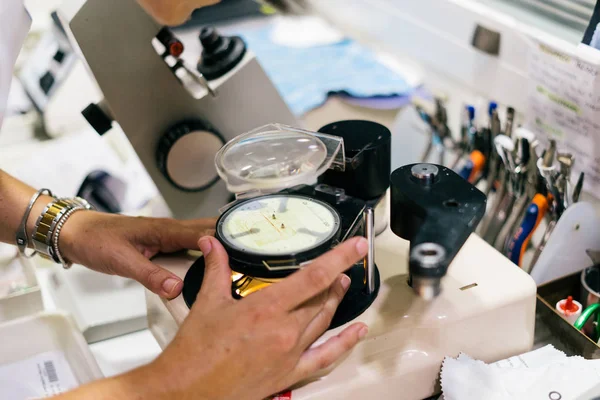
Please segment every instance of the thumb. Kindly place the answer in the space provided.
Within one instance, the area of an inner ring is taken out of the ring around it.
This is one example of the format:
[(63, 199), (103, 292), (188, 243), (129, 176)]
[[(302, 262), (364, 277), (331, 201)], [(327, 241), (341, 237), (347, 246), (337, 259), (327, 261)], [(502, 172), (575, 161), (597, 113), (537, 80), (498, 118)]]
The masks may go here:
[(135, 248), (131, 247), (130, 251), (126, 251), (121, 261), (121, 266), (116, 266), (112, 269), (119, 274), (137, 281), (154, 293), (164, 298), (171, 299), (178, 296), (182, 290), (183, 284), (182, 280), (177, 276), (173, 274), (153, 263), (136, 250)]
[(231, 286), (232, 282), (231, 277), (232, 272), (229, 266), (227, 253), (219, 241), (213, 237), (209, 236), (205, 236), (199, 240), (198, 245), (204, 256), (205, 262), (205, 267), (204, 280), (200, 291), (200, 295), (212, 297), (216, 297), (222, 299), (232, 299), (231, 290)]

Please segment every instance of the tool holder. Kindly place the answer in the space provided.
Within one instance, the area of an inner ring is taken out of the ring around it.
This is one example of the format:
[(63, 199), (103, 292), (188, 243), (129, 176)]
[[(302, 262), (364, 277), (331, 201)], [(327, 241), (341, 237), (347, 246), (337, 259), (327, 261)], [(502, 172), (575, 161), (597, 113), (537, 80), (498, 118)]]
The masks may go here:
[(575, 273), (559, 279), (554, 280), (538, 287), (537, 296), (535, 339), (534, 347), (550, 344), (570, 356), (581, 356), (587, 359), (600, 359), (600, 347), (582, 332), (574, 327), (557, 312), (554, 305), (562, 299), (572, 295), (575, 300), (582, 302), (581, 285), (581, 273)]

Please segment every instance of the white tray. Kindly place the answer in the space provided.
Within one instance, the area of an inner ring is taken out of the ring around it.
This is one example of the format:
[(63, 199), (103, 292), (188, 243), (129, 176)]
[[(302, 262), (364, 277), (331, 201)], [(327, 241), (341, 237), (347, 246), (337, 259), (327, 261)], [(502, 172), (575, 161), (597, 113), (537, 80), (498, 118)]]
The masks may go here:
[[(8, 281), (15, 280), (22, 288), (10, 294), (4, 295), (4, 289), (0, 297), (0, 322), (14, 319), (37, 313), (43, 311), (44, 307), (40, 287), (36, 276), (35, 267), (31, 260), (17, 255), (16, 249), (2, 247), (1, 251), (3, 254), (0, 258), (0, 279), (4, 279)], [(14, 253), (10, 253), (6, 250), (14, 250)]]
[(2, 344), (0, 354), (0, 399), (18, 399), (46, 397), (60, 393), (103, 377), (101, 372), (84, 338), (68, 314), (44, 312), (10, 321), (0, 324), (0, 339)]

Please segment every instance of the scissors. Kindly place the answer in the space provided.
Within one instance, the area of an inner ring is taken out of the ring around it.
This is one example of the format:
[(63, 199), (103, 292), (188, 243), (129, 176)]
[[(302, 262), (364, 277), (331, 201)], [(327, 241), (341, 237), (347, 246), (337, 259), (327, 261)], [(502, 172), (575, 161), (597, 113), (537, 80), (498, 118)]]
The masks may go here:
[(508, 173), (508, 178), (506, 181), (507, 189), (502, 198), (499, 198), (498, 204), (494, 209), (489, 223), (483, 237), (486, 241), (501, 250), (505, 241), (504, 237), (500, 236), (516, 201), (522, 197), (525, 193), (527, 179), (527, 165), (529, 162), (529, 142), (523, 138), (518, 139), (516, 145), (511, 139), (504, 135), (498, 135), (494, 140), (498, 154), (502, 159)]
[(503, 177), (501, 184), (497, 190), (492, 210), (485, 217), (481, 224), (481, 228), (480, 233), (481, 237), (489, 243), (493, 244), (507, 216), (499, 215), (502, 210), (512, 206), (511, 201), (515, 201), (511, 197), (510, 193), (512, 189), (510, 182), (512, 178), (510, 171), (514, 171), (515, 166), (512, 157), (515, 145), (511, 139), (504, 135), (498, 135), (494, 140), (494, 144), (497, 154), (501, 159), (504, 166), (503, 170)]
[(436, 106), (434, 115), (433, 117), (426, 112), (418, 105), (414, 105), (421, 118), (428, 126), (430, 130), (430, 137), (426, 147), (421, 157), (421, 162), (427, 162), (434, 147), (438, 154), (438, 165), (445, 165), (445, 156), (447, 141), (450, 141), (449, 145), (453, 148), (457, 147), (452, 138), (451, 132), (447, 124), (447, 111), (441, 99), (436, 98), (435, 102)]
[(457, 146), (458, 152), (457, 156), (451, 165), (451, 170), (456, 170), (461, 161), (466, 153), (469, 153), (475, 150), (475, 146), (478, 134), (477, 130), (474, 123), (475, 113), (475, 109), (472, 105), (467, 105), (464, 110), (463, 122), (461, 130), (461, 139)]

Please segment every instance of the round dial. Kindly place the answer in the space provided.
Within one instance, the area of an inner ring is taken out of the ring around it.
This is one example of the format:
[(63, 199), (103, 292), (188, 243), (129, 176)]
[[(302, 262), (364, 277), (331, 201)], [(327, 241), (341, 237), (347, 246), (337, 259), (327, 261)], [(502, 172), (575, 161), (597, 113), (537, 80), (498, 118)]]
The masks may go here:
[(330, 243), (338, 235), (340, 228), (340, 216), (331, 206), (323, 202), (303, 196), (279, 194), (260, 197), (242, 203), (228, 210), (220, 219), (217, 228), (217, 235), (226, 246), (243, 253), (253, 255), (277, 257), (293, 255), (309, 251)]
[(169, 129), (159, 142), (156, 155), (158, 168), (172, 185), (183, 191), (193, 192), (205, 190), (211, 186), (219, 179), (214, 162), (214, 157), (223, 145), (224, 141), (220, 134), (205, 121), (195, 120), (180, 123)]

